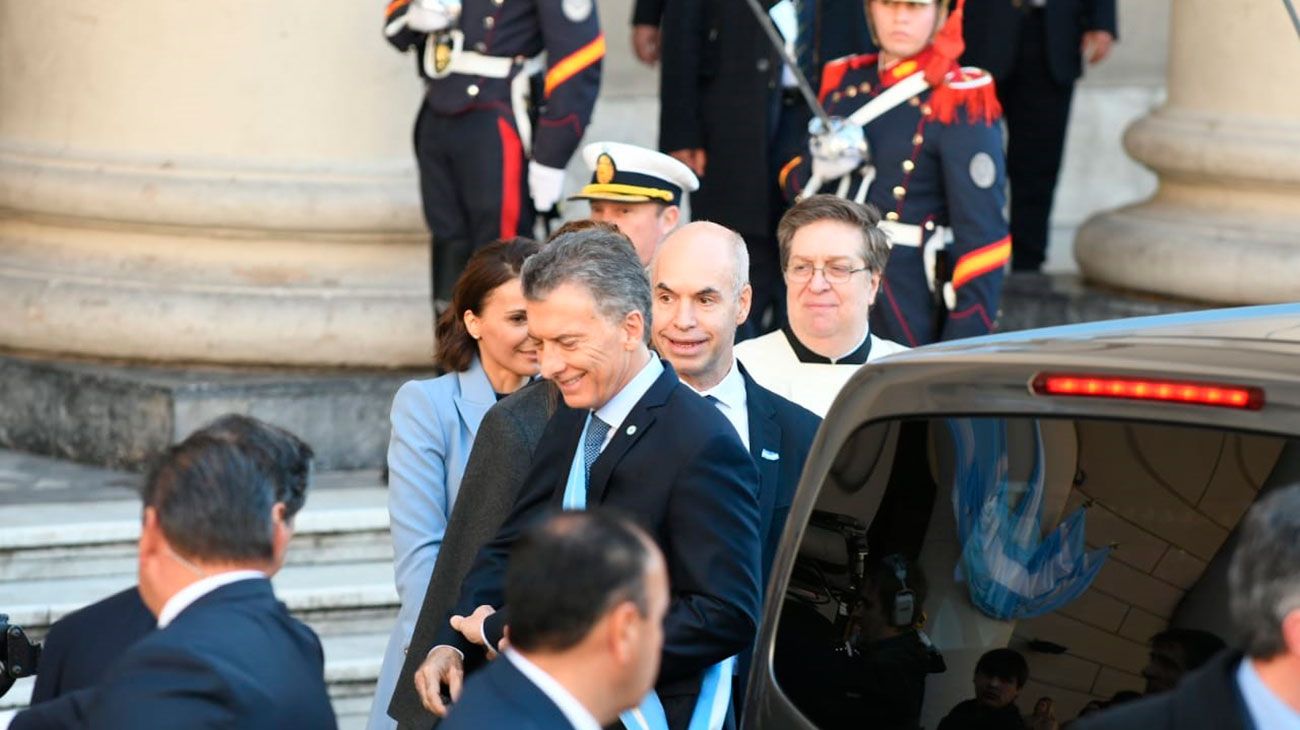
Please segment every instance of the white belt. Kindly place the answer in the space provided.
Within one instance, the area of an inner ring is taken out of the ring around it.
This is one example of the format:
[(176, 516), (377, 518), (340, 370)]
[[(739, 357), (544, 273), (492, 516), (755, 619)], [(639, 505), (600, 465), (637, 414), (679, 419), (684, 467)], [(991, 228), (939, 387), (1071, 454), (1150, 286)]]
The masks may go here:
[(531, 58), (504, 56), (491, 56), (462, 48), (464, 37), (460, 30), (452, 30), (444, 38), (451, 41), (450, 58), (449, 62), (442, 70), (437, 69), (435, 61), (438, 45), (439, 36), (430, 36), (425, 48), (424, 69), (431, 78), (443, 78), (452, 74), (459, 74), (498, 79), (511, 77), (517, 63), (522, 65), (521, 74), (527, 76), (544, 69), (544, 57), (540, 54)]
[[(943, 226), (934, 226), (932, 230), (916, 225), (887, 220), (882, 220), (877, 226), (886, 233), (891, 247), (902, 246), (922, 248), (923, 265), (929, 289), (934, 292), (936, 285), (936, 253), (948, 246), (948, 229)], [(956, 306), (956, 294), (951, 282), (943, 284), (943, 295), (944, 301), (950, 311)]]
[(919, 247), (933, 239), (935, 248), (943, 248), (946, 244), (947, 229), (942, 226), (935, 226), (930, 229), (926, 229), (921, 226), (901, 223), (896, 221), (882, 220), (877, 226), (887, 234), (891, 247), (897, 245), (912, 247)]

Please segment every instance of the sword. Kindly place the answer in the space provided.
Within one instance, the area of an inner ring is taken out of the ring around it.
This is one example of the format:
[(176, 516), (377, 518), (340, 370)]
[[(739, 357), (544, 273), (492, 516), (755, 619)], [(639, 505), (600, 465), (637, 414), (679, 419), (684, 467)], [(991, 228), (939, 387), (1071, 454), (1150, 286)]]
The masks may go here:
[[(852, 148), (860, 149), (861, 159), (866, 159), (866, 143), (861, 127), (839, 118), (832, 118), (825, 110), (793, 55), (786, 47), (785, 42), (768, 13), (757, 0), (746, 0), (756, 19), (779, 55), (792, 72), (796, 85), (809, 108), (815, 116), (809, 127), (813, 151), (825, 158), (831, 158), (846, 153)], [(817, 192), (823, 182), (817, 174), (813, 174), (798, 197), (801, 200)]]
[(1300, 35), (1300, 16), (1297, 15), (1297, 12), (1291, 0), (1283, 0), (1284, 3), (1289, 13), (1292, 23), (1296, 30), (1298, 35)]

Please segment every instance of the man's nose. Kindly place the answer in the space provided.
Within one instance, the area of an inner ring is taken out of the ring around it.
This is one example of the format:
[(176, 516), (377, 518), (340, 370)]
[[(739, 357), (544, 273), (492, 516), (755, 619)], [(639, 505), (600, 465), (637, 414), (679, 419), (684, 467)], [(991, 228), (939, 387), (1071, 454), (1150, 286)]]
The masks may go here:
[(825, 270), (821, 268), (816, 268), (813, 272), (808, 284), (808, 286), (812, 291), (817, 292), (825, 291), (831, 288), (830, 282), (826, 279)]
[(694, 308), (690, 302), (685, 300), (682, 300), (677, 303), (672, 321), (679, 329), (688, 330), (695, 326), (696, 320), (694, 313)]

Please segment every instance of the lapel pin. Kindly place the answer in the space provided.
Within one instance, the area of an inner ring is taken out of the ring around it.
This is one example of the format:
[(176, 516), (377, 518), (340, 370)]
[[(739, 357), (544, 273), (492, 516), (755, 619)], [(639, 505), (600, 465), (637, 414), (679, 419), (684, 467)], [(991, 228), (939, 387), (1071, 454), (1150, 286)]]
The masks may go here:
[(780, 458), (778, 453), (767, 449), (763, 449), (761, 453), (762, 458), (772, 461), (776, 461)]
[(626, 431), (626, 435), (630, 436), (634, 435), (637, 429), (635, 425), (629, 425)]

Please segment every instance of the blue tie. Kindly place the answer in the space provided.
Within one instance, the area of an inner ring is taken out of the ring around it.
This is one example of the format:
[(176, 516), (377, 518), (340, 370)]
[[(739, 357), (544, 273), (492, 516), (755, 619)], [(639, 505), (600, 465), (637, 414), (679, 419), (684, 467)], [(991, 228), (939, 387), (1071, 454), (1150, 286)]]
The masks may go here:
[(593, 413), (587, 428), (584, 445), (584, 473), (585, 481), (590, 485), (590, 473), (592, 465), (599, 455), (606, 435), (611, 427)]

